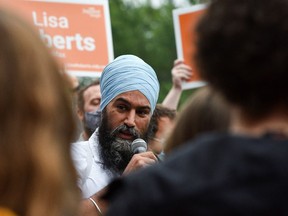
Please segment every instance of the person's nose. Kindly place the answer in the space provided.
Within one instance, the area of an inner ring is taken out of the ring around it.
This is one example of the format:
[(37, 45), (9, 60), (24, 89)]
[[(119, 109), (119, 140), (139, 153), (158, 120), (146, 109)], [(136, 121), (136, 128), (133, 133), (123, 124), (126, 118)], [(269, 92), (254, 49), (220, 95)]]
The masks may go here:
[(135, 121), (136, 114), (135, 110), (130, 110), (132, 111), (128, 112), (125, 120), (124, 123), (125, 124), (129, 127), (134, 127), (136, 126)]

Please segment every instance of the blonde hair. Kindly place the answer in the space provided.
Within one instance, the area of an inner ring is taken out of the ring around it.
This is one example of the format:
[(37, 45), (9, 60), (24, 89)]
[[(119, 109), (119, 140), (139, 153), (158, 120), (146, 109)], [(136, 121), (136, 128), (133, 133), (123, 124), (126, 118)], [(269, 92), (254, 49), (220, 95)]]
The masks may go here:
[(171, 134), (167, 140), (165, 148), (165, 153), (170, 153), (176, 148), (183, 144), (189, 140), (194, 138), (204, 133), (217, 131), (220, 132), (227, 132), (229, 128), (230, 122), (230, 109), (228, 105), (220, 95), (209, 87), (203, 87), (193, 94), (185, 104), (180, 111), (175, 124), (174, 129)]
[(72, 111), (72, 104), (67, 83), (59, 72), (59, 68), (55, 61), (32, 27), (14, 15), (0, 9), (0, 131), (0, 206), (8, 207), (18, 215), (29, 216), (52, 216), (76, 215), (78, 209), (79, 193), (76, 182), (76, 175), (70, 155), (70, 144), (74, 136), (75, 126)]

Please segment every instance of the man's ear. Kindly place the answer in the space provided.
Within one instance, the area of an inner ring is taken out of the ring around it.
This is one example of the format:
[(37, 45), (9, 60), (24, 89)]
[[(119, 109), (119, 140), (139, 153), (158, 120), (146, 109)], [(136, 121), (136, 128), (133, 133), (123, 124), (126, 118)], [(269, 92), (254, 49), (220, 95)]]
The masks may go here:
[(78, 108), (77, 111), (77, 115), (80, 121), (83, 121), (84, 119), (84, 112)]

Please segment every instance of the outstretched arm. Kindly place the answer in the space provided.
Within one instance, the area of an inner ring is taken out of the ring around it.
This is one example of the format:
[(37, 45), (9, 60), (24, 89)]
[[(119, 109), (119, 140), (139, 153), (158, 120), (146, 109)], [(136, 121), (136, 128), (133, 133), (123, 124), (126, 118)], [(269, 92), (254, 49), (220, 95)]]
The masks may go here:
[(171, 109), (177, 109), (182, 92), (182, 82), (184, 81), (188, 81), (192, 76), (192, 71), (191, 67), (185, 64), (183, 60), (178, 59), (174, 61), (174, 65), (171, 71), (172, 77), (172, 83), (173, 83), (172, 87), (163, 101), (162, 104), (163, 105)]

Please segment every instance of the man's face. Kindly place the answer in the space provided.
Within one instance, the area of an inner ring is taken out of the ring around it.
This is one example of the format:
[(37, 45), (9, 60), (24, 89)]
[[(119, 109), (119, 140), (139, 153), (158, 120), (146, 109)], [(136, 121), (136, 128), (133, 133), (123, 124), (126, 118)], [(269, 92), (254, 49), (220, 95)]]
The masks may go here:
[(99, 108), (101, 100), (100, 85), (93, 85), (86, 90), (83, 95), (84, 101), (84, 112), (91, 112), (95, 111)]
[[(138, 91), (132, 91), (123, 93), (114, 98), (106, 107), (107, 115), (109, 119), (108, 125), (112, 132), (118, 127), (125, 124), (128, 128), (132, 128), (139, 133), (141, 137), (146, 133), (150, 121), (151, 115), (151, 109), (150, 104), (147, 98), (143, 94)], [(116, 137), (121, 139), (128, 140), (132, 142), (135, 138), (129, 131), (121, 130), (116, 134)]]
[(101, 155), (104, 162), (104, 167), (113, 171), (120, 173), (122, 173), (133, 155), (130, 146), (133, 140), (140, 137), (143, 139), (147, 140), (147, 130), (151, 116), (151, 109), (149, 101), (143, 94), (138, 91), (131, 91), (129, 92), (123, 93), (114, 98), (106, 107), (102, 114), (102, 121), (99, 130), (99, 141), (102, 148)]

